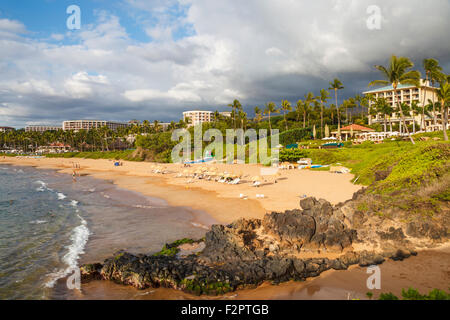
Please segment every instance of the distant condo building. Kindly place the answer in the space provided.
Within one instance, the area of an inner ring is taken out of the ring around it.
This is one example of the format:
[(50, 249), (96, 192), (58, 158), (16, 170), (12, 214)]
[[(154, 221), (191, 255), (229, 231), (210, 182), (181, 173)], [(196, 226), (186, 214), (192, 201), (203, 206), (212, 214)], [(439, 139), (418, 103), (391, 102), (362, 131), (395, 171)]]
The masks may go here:
[(129, 126), (139, 125), (137, 126), (141, 125), (141, 121), (137, 120), (130, 120), (128, 123)]
[(29, 125), (25, 127), (25, 131), (28, 132), (38, 132), (53, 131), (57, 131), (62, 129), (62, 127), (60, 126), (42, 125)]
[(200, 111), (197, 110), (193, 111), (189, 111), (183, 112), (183, 121), (188, 122), (188, 126), (195, 126), (202, 123), (206, 123), (211, 122), (211, 121), (213, 117), (213, 112), (209, 111)]
[(5, 133), (10, 131), (14, 131), (15, 129), (11, 127), (0, 127), (0, 132), (5, 132)]
[(64, 121), (63, 124), (63, 130), (66, 131), (72, 130), (75, 131), (84, 130), (99, 129), (105, 126), (112, 130), (116, 130), (120, 128), (127, 128), (129, 124), (125, 123), (113, 122), (109, 121), (97, 120), (71, 120), (69, 121)]
[[(419, 107), (423, 108), (423, 101), (427, 105), (429, 101), (433, 101), (436, 103), (439, 101), (436, 93), (437, 89), (431, 86), (428, 81), (421, 80), (421, 88), (411, 85), (400, 85), (398, 86), (395, 98), (395, 103), (405, 103), (411, 106), (412, 102), (415, 101)], [(383, 98), (393, 106), (394, 110), (398, 110), (394, 103), (393, 94), (394, 94), (392, 85), (368, 91), (362, 93), (365, 95), (372, 95), (377, 99)], [(442, 130), (442, 115), (438, 107), (436, 105), (435, 115), (437, 119), (437, 125), (434, 124), (434, 115), (430, 111), (431, 117), (426, 115), (425, 116), (425, 128), (421, 128), (422, 131), (433, 131)], [(421, 113), (413, 115), (412, 110), (409, 114), (405, 114), (405, 121), (407, 125), (412, 125), (414, 122), (422, 127), (422, 117)], [(384, 124), (384, 115), (380, 113), (374, 116), (369, 114), (369, 125), (378, 124)], [(389, 119), (391, 123), (401, 125), (401, 118), (399, 112), (394, 112)], [(376, 102), (370, 101), (369, 108), (374, 106)]]

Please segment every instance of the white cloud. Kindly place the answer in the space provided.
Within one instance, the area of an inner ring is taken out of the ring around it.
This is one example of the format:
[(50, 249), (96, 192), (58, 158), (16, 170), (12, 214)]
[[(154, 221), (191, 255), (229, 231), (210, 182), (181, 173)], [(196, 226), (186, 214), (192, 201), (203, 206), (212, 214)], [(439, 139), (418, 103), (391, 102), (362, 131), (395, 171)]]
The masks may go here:
[(167, 91), (163, 91), (151, 89), (147, 89), (129, 90), (124, 92), (123, 96), (129, 100), (134, 102), (138, 102), (156, 100), (173, 100), (181, 102), (188, 102), (188, 103), (201, 101), (201, 97), (195, 93), (195, 89), (196, 85), (189, 84), (185, 83), (180, 83)]
[(50, 96), (55, 95), (55, 91), (53, 87), (50, 85), (48, 81), (44, 80), (40, 80), (30, 79), (30, 80), (23, 82), (13, 83), (11, 84), (11, 88), (16, 92), (23, 95), (30, 94), (39, 94), (45, 96)]
[[(352, 94), (373, 79), (373, 64), (384, 64), (391, 54), (407, 55), (420, 63), (424, 58), (433, 57), (440, 59), (442, 65), (450, 65), (450, 42), (443, 41), (450, 26), (450, 1), (437, 0), (431, 5), (419, 0), (383, 0), (333, 1), (317, 0), (313, 2), (282, 0), (278, 1), (254, 0), (245, 1), (175, 0), (165, 1), (127, 0), (128, 4), (136, 9), (136, 22), (153, 40), (139, 42), (132, 38), (119, 18), (102, 11), (97, 11), (97, 21), (79, 31), (49, 36), (50, 41), (32, 39), (23, 22), (0, 18), (0, 103), (26, 105), (37, 113), (45, 109), (60, 110), (54, 117), (81, 117), (89, 115), (107, 118), (144, 118), (166, 120), (176, 120), (181, 109), (194, 106), (217, 109), (239, 98), (245, 106), (289, 98), (295, 99), (310, 90), (317, 92), (336, 76), (342, 77)], [(383, 12), (382, 29), (377, 31), (368, 30), (366, 26), (366, 10), (369, 5), (379, 5)], [(16, 122), (23, 121), (18, 114)], [(179, 37), (180, 31), (188, 35)]]
[(58, 41), (60, 41), (64, 40), (65, 37), (64, 34), (52, 34), (51, 37), (51, 39)]
[(271, 47), (271, 48), (266, 49), (265, 53), (267, 54), (265, 55), (272, 56), (281, 56), (283, 55), (283, 51), (280, 49), (275, 47)]

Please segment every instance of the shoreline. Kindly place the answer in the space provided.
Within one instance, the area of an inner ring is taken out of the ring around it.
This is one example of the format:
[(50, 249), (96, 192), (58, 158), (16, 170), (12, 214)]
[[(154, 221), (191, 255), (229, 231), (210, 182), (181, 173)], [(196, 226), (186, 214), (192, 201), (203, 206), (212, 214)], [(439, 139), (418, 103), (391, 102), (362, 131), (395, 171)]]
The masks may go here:
[[(123, 161), (123, 167), (114, 167), (112, 160), (63, 158), (8, 158), (0, 159), (0, 163), (29, 166), (46, 169), (54, 169), (61, 173), (71, 174), (73, 170), (73, 163), (80, 163), (81, 169), (76, 170), (79, 174), (110, 181), (118, 187), (137, 192), (147, 196), (163, 199), (171, 206), (188, 208), (206, 213), (222, 224), (227, 224), (241, 218), (263, 218), (266, 213), (275, 211), (280, 212), (299, 208), (299, 200), (304, 196), (322, 198), (334, 204), (347, 201), (362, 187), (351, 183), (352, 174), (334, 174), (327, 172), (301, 170), (290, 170), (282, 171), (277, 184), (269, 180), (258, 188), (251, 187), (251, 183), (247, 181), (237, 185), (230, 185), (202, 180), (196, 180), (192, 183), (186, 178), (174, 178), (175, 172), (183, 172), (182, 166), (177, 164), (166, 164), (161, 166), (174, 173), (165, 175), (152, 173), (152, 167), (155, 163)], [(219, 168), (223, 171), (241, 175), (246, 174), (248, 181), (253, 176), (259, 175), (261, 166), (255, 165), (223, 165), (212, 165)], [(257, 199), (256, 194), (264, 194), (264, 199)], [(241, 194), (247, 196), (245, 200), (240, 198)]]

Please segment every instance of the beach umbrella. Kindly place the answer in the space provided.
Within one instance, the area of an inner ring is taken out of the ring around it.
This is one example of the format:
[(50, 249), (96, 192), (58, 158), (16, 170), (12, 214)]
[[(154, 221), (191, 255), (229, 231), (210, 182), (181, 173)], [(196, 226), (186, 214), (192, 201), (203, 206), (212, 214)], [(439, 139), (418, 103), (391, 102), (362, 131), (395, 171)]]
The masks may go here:
[(313, 138), (316, 139), (316, 127), (314, 124), (313, 129)]
[(353, 139), (354, 132), (353, 131), (353, 124), (350, 129), (350, 135)]
[(328, 138), (330, 134), (329, 128), (327, 124), (325, 126), (325, 137), (327, 137)]

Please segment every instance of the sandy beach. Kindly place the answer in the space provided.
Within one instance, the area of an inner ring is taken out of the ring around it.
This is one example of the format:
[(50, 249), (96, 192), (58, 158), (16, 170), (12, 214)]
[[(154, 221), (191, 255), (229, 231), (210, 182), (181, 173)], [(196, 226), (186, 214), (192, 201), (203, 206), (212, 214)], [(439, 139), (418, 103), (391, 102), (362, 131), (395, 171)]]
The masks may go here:
[[(166, 164), (161, 166), (170, 173), (164, 174), (153, 173), (154, 163), (123, 161), (123, 166), (114, 166), (114, 162), (109, 160), (74, 159), (52, 158), (7, 158), (0, 159), (0, 163), (29, 166), (39, 168), (56, 169), (63, 173), (72, 174), (74, 163), (80, 164), (80, 168), (77, 173), (83, 175), (87, 174), (99, 179), (110, 180), (119, 187), (139, 192), (145, 195), (156, 197), (166, 200), (170, 206), (182, 206), (206, 212), (221, 223), (229, 223), (240, 218), (261, 218), (268, 212), (276, 211), (280, 212), (299, 208), (299, 200), (305, 196), (325, 199), (334, 204), (351, 199), (352, 195), (362, 187), (351, 183), (353, 174), (336, 174), (320, 171), (298, 170), (280, 170), (277, 179), (277, 183), (274, 183), (275, 176), (261, 176), (262, 166), (257, 165), (229, 164), (209, 165), (218, 171), (241, 176), (241, 184), (233, 185), (211, 181), (180, 177), (176, 176), (185, 170), (181, 164)], [(261, 181), (261, 186), (257, 188), (252, 186), (251, 178), (259, 175), (266, 181)], [(241, 193), (247, 199), (240, 199)], [(257, 195), (264, 195), (264, 198), (257, 198)], [(195, 170), (196, 166), (189, 168)]]
[[(0, 163), (49, 169), (55, 169), (62, 173), (72, 174), (74, 163), (80, 166), (76, 173), (113, 182), (118, 187), (138, 192), (148, 196), (164, 199), (170, 205), (176, 207), (185, 207), (204, 212), (220, 223), (228, 223), (239, 218), (262, 218), (267, 212), (280, 211), (299, 208), (299, 200), (304, 196), (311, 196), (325, 199), (334, 204), (351, 199), (353, 193), (362, 187), (351, 183), (353, 174), (333, 174), (328, 172), (301, 170), (282, 170), (276, 184), (271, 177), (267, 177), (259, 188), (252, 187), (251, 177), (259, 175), (261, 167), (254, 165), (212, 165), (215, 169), (237, 175), (242, 176), (242, 183), (235, 185), (223, 184), (218, 182), (178, 177), (176, 176), (185, 170), (181, 165), (170, 164), (162, 165), (167, 174), (153, 173), (154, 164), (141, 162), (123, 162), (122, 166), (114, 166), (114, 162), (110, 160), (43, 158), (0, 158)], [(365, 299), (367, 274), (365, 268), (353, 267), (346, 271), (327, 271), (320, 276), (303, 282), (290, 282), (276, 286), (266, 283), (256, 289), (245, 290), (226, 295), (223, 299)], [(375, 297), (382, 292), (392, 292), (400, 296), (402, 288), (414, 287), (423, 292), (436, 288), (447, 290), (450, 282), (450, 250), (448, 246), (443, 249), (423, 251), (417, 256), (401, 262), (388, 261), (381, 265), (382, 275), (382, 290), (374, 291)], [(171, 289), (152, 289), (142, 291), (103, 281), (95, 281), (83, 286), (83, 291), (71, 298), (81, 299), (197, 299), (197, 297)], [(256, 198), (256, 194), (264, 194), (264, 199)], [(247, 200), (241, 199), (240, 194), (247, 196)], [(213, 298), (201, 296), (201, 300)]]

